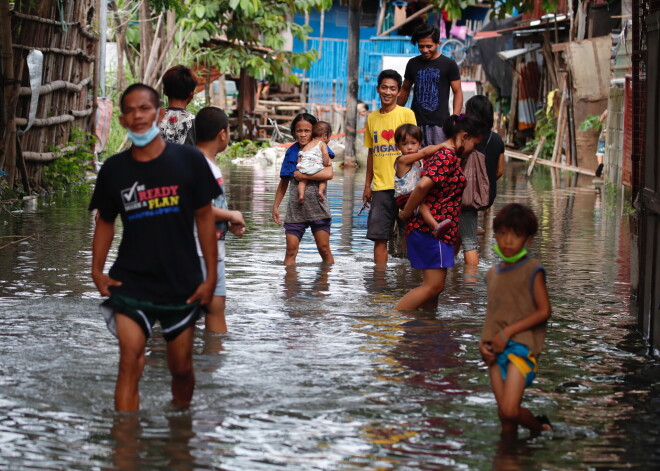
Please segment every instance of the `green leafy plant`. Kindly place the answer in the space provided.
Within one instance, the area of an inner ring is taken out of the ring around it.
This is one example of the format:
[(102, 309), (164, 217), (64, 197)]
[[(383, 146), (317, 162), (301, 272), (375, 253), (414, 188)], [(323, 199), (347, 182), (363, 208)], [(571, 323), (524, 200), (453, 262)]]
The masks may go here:
[(548, 112), (544, 106), (535, 113), (537, 120), (535, 130), (535, 138), (532, 140), (527, 142), (522, 149), (523, 152), (534, 153), (542, 137), (547, 138), (542, 146), (538, 157), (541, 158), (547, 159), (551, 158), (556, 138), (556, 129), (557, 125), (552, 111)]
[(579, 127), (579, 131), (586, 132), (592, 130), (599, 132), (602, 128), (603, 123), (600, 119), (600, 115), (589, 115), (580, 123)]
[(244, 140), (232, 143), (226, 150), (219, 155), (217, 160), (222, 161), (230, 161), (238, 158), (253, 157), (258, 151), (260, 149), (269, 147), (269, 143), (265, 142), (258, 142), (245, 139)]
[(17, 190), (9, 186), (8, 182), (5, 176), (0, 176), (0, 209), (6, 208), (9, 203), (19, 197)]
[[(95, 141), (95, 136), (89, 133), (84, 133), (74, 129), (71, 135), (71, 141), (63, 147), (75, 147), (75, 149), (63, 152), (59, 157), (44, 165), (44, 185), (50, 190), (56, 191), (82, 185), (86, 182), (86, 174), (91, 168), (93, 157), (91, 150)], [(61, 152), (56, 148), (49, 148), (53, 152)]]

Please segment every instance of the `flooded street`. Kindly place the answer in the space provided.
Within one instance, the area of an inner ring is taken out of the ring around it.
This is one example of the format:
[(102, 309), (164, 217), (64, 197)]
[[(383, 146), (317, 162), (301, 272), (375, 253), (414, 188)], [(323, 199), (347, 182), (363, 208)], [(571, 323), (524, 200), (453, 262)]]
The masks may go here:
[(323, 267), (309, 231), (304, 236), (296, 267), (283, 267), (284, 234), (270, 216), (280, 168), (223, 166), (230, 206), (243, 212), (249, 227), (243, 239), (227, 237), (228, 336), (212, 336), (198, 328), (195, 345), (196, 389), (191, 410), (183, 412), (171, 408), (164, 342), (158, 330), (148, 344), (147, 364), (141, 384), (141, 412), (136, 416), (120, 416), (112, 411), (118, 349), (99, 312), (100, 297), (90, 277), (92, 221), (86, 192), (40, 200), (17, 213), (0, 212), (0, 235), (35, 235), (29, 240), (0, 250), (0, 469), (257, 470), (447, 469), (452, 470), (660, 469), (660, 361), (651, 358), (636, 329), (636, 313), (631, 312), (628, 207), (613, 191), (539, 167), (528, 181), (524, 164), (510, 163), (499, 185), (495, 210), (514, 200), (531, 206), (539, 217), (539, 232), (531, 251), (545, 265), (553, 312), (536, 382), (526, 393), (525, 405), (551, 419), (555, 432), (532, 438), (523, 430), (515, 443), (500, 443), (496, 405), (477, 347), (486, 305), (485, 272), (493, 263), (491, 213), (480, 238), (480, 263), (476, 273), (466, 272), (462, 259), (448, 273), (447, 287), (436, 310), (402, 314), (392, 308), (405, 292), (422, 281), (406, 259), (391, 258), (386, 271), (374, 271), (371, 242), (365, 239), (367, 213), (359, 215), (365, 170), (349, 175), (339, 171), (327, 187), (333, 215), (331, 243), (336, 265)]

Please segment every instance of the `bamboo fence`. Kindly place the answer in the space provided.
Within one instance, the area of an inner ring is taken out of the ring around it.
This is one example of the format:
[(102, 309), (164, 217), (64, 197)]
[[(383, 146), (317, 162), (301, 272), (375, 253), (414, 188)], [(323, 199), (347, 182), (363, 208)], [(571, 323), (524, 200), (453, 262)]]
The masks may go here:
[[(4, 59), (12, 53), (13, 71), (4, 71), (5, 77), (15, 79), (8, 83), (5, 79), (4, 92), (6, 111), (0, 120), (5, 129), (2, 136), (4, 143), (0, 150), (0, 169), (6, 172), (11, 186), (20, 178), (24, 193), (43, 187), (43, 164), (57, 158), (72, 148), (70, 144), (73, 131), (77, 130), (83, 133), (93, 133), (96, 108), (96, 62), (98, 38), (92, 27), (95, 20), (96, 0), (74, 0), (63, 2), (55, 0), (45, 0), (38, 2), (14, 2), (14, 9), (9, 11), (9, 17), (0, 19), (3, 27), (9, 25), (11, 29), (11, 44), (7, 44), (7, 39), (4, 35), (1, 45)], [(43, 65), (36, 118), (30, 129), (22, 135), (19, 130), (24, 129), (28, 121), (32, 93), (26, 59), (31, 49), (43, 52)]]

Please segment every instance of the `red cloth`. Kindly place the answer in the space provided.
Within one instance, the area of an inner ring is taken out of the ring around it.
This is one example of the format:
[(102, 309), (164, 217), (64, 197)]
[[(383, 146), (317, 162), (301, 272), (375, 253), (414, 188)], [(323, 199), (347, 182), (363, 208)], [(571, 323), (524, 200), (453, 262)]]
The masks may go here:
[[(458, 225), (461, 208), (462, 194), (466, 185), (466, 180), (458, 162), (457, 156), (453, 150), (443, 148), (435, 154), (425, 159), (421, 176), (431, 178), (434, 184), (428, 193), (423, 204), (427, 205), (436, 221), (451, 219), (451, 228), (441, 241), (452, 245), (456, 240), (458, 233)], [(420, 214), (411, 217), (405, 228), (406, 235), (415, 230), (432, 233), (431, 229), (424, 221)]]

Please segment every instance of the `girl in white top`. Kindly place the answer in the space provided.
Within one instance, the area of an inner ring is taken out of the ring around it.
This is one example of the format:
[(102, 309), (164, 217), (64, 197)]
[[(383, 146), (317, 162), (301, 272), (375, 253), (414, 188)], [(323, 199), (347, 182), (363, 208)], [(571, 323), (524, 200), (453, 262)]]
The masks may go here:
[[(330, 140), (332, 130), (328, 122), (320, 121), (312, 127), (312, 139), (304, 146), (300, 152), (297, 166), (297, 170), (304, 174), (311, 175), (320, 172), (323, 168), (331, 165), (327, 144)], [(302, 180), (298, 182), (298, 204), (304, 203), (304, 195), (307, 184), (307, 180)], [(327, 186), (327, 181), (319, 181), (318, 196), (319, 200), (325, 201), (325, 190)]]
[[(422, 132), (418, 126), (410, 124), (403, 124), (396, 129), (394, 137), (396, 145), (402, 153), (395, 161), (394, 166), (395, 170), (394, 193), (397, 205), (402, 210), (405, 206), (406, 202), (420, 179), (423, 164), (422, 160), (438, 151), (441, 145), (428, 146), (420, 152), (420, 146), (422, 142)], [(426, 204), (422, 203), (417, 209), (426, 224), (434, 229), (434, 234), (437, 239), (442, 239), (451, 225), (450, 221), (446, 219), (438, 223), (433, 216), (430, 209)]]

